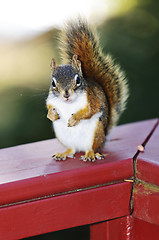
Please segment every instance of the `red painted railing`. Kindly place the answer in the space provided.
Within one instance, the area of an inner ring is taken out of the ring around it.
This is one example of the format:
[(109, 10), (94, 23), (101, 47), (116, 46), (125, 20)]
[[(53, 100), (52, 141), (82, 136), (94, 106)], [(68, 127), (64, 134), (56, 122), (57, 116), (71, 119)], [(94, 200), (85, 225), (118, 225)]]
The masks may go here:
[[(158, 119), (152, 120), (129, 124), (121, 126), (115, 128), (110, 135), (103, 150), (108, 155), (102, 160), (97, 160), (95, 163), (79, 161), (80, 153), (76, 154), (75, 159), (69, 159), (65, 161), (54, 161), (51, 157), (55, 152), (64, 150), (60, 143), (55, 139), (3, 149), (0, 149), (0, 239), (6, 240), (19, 239), (55, 231), (90, 224), (90, 236), (91, 240), (102, 240), (133, 239), (137, 240), (148, 239), (159, 239), (159, 132)], [(146, 146), (144, 152), (139, 152), (137, 149), (138, 145)]]

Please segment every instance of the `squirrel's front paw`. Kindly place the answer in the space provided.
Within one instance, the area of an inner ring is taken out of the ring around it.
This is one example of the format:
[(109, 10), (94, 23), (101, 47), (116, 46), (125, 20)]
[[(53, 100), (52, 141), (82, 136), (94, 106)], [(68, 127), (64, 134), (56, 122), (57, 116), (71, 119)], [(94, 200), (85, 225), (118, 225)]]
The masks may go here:
[(76, 118), (75, 115), (71, 115), (73, 116), (68, 120), (68, 127), (72, 127), (78, 124), (79, 123), (79, 119)]
[(48, 111), (47, 118), (53, 122), (60, 118), (58, 113), (57, 113), (56, 109), (51, 106), (48, 106)]

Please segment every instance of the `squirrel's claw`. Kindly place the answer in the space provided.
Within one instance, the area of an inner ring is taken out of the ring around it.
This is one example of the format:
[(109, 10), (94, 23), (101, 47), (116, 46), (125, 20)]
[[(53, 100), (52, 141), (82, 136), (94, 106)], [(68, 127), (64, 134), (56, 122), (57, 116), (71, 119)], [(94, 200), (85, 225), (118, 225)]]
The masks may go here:
[(79, 158), (85, 162), (87, 161), (94, 162), (97, 160), (95, 159), (100, 159), (98, 160), (104, 159), (104, 155), (103, 155), (99, 153), (94, 153), (93, 149), (92, 151), (89, 151), (85, 153), (86, 154), (82, 156)]
[(72, 158), (74, 158), (74, 155), (75, 151), (71, 149), (69, 149), (63, 153), (57, 153), (52, 156), (53, 159), (57, 161), (62, 160), (66, 160), (67, 157)]
[(52, 158), (57, 161), (60, 160), (66, 160), (66, 154), (58, 153), (57, 153), (53, 155)]
[(74, 115), (73, 114), (71, 118), (69, 118), (68, 123), (68, 127), (72, 127), (78, 124), (79, 120), (77, 120), (77, 117), (76, 119)]
[(48, 110), (47, 118), (53, 122), (59, 119), (60, 119), (59, 115), (56, 110), (55, 108), (54, 108), (50, 105), (47, 106)]

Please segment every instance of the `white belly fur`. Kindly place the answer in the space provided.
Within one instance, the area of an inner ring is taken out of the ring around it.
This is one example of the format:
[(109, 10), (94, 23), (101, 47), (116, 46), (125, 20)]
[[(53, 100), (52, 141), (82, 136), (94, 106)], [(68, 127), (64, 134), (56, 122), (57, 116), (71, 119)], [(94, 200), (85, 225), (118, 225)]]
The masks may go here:
[(59, 98), (55, 98), (50, 95), (49, 96), (47, 100), (47, 104), (49, 104), (53, 105), (56, 109), (60, 117), (60, 119), (56, 120), (53, 124), (56, 136), (62, 144), (68, 148), (74, 149), (76, 151), (83, 151), (85, 152), (92, 149), (92, 147), (96, 126), (97, 122), (101, 114), (102, 113), (98, 113), (92, 116), (90, 119), (82, 120), (75, 126), (71, 127), (68, 127), (68, 119), (75, 113), (86, 106), (87, 102), (87, 97), (85, 93), (82, 93), (73, 103), (65, 102)]

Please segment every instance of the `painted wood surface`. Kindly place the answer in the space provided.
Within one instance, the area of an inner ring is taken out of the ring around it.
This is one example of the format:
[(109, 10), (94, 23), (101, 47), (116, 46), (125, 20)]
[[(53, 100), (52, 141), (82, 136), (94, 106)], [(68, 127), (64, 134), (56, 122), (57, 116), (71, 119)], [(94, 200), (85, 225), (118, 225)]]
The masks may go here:
[(159, 187), (157, 186), (152, 185), (145, 182), (137, 182), (134, 187), (133, 196), (133, 200), (134, 210), (133, 215), (134, 217), (154, 224), (159, 225)]
[(139, 155), (136, 162), (136, 178), (137, 178), (134, 186), (133, 197), (134, 212), (133, 215), (134, 217), (154, 224), (159, 225), (159, 127), (158, 122), (157, 122), (154, 130), (152, 135), (146, 144), (144, 152), (139, 154)]
[(13, 239), (18, 239), (22, 238), (41, 234), (73, 227), (82, 225), (91, 224), (97, 222), (119, 217), (130, 214), (130, 209), (129, 202), (130, 204), (131, 183), (125, 182), (126, 183), (121, 183), (79, 192), (69, 194), (65, 194), (60, 196), (34, 201), (0, 209), (0, 239), (6, 240)]
[[(74, 159), (69, 159), (65, 161), (55, 162), (51, 157), (54, 152), (65, 150), (56, 139), (18, 146), (0, 150), (0, 162), (1, 166), (0, 173), (0, 239), (9, 240), (22, 238), (87, 224), (91, 224), (91, 240), (98, 240), (133, 239), (137, 235), (143, 220), (143, 227), (150, 223), (149, 228), (155, 236), (156, 230), (159, 225), (159, 194), (158, 190), (159, 178), (158, 172), (159, 160), (158, 144), (159, 140), (158, 119), (129, 124), (117, 127), (110, 134), (102, 152), (107, 155), (103, 160), (99, 160), (94, 163), (86, 163), (79, 160), (81, 153), (77, 153)], [(146, 143), (144, 152), (138, 152), (137, 147), (143, 143)], [(130, 200), (134, 211), (131, 217)], [(136, 177), (134, 184), (132, 182), (133, 177)], [(99, 235), (99, 232), (104, 233)]]
[(137, 169), (136, 174), (137, 178), (149, 183), (149, 184), (153, 184), (159, 186), (159, 125), (157, 125), (157, 126), (151, 137), (145, 147), (145, 148), (144, 152), (140, 154), (137, 160), (136, 171)]
[[(115, 219), (108, 221), (92, 224), (90, 228), (90, 239), (93, 240), (133, 240), (132, 235), (132, 229), (133, 225), (132, 222), (133, 220), (131, 216), (129, 216), (131, 215)], [(134, 240), (136, 240), (135, 237)]]
[(129, 124), (115, 128), (110, 135), (106, 144), (102, 152), (108, 154), (104, 160), (96, 161), (94, 164), (89, 162), (85, 163), (79, 160), (80, 153), (76, 154), (76, 158), (58, 162), (54, 161), (51, 157), (54, 152), (59, 151), (63, 151), (64, 149), (56, 139), (18, 146), (0, 150), (0, 162), (1, 166), (0, 173), (0, 205), (18, 202), (36, 198), (48, 195), (51, 195), (102, 184), (119, 181), (129, 178), (133, 176), (133, 164), (132, 159), (137, 150), (137, 146), (142, 143), (155, 124), (156, 120), (152, 120), (139, 123)]
[(90, 234), (91, 240), (158, 240), (159, 238), (159, 225), (154, 224), (132, 217), (134, 216), (129, 216), (131, 215), (119, 218), (108, 221), (102, 222), (96, 224), (92, 224), (90, 228)]
[(134, 218), (133, 221), (132, 236), (131, 240), (158, 240), (159, 238), (159, 225), (152, 224), (148, 222), (138, 219)]

